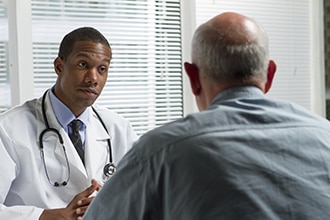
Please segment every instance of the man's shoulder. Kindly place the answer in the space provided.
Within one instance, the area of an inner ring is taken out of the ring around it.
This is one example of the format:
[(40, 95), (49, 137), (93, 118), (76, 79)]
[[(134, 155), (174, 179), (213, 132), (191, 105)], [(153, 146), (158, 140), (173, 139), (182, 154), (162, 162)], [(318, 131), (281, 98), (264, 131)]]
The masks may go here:
[(121, 123), (127, 124), (128, 122), (128, 120), (118, 113), (105, 107), (100, 105), (95, 104), (93, 105), (94, 113), (98, 115), (105, 124), (123, 124)]
[(102, 116), (109, 117), (123, 117), (121, 116), (116, 112), (110, 109), (100, 105), (96, 104), (94, 104), (92, 108), (99, 114), (102, 114)]
[(1, 121), (15, 117), (23, 117), (29, 115), (35, 115), (36, 110), (36, 106), (38, 99), (32, 99), (27, 101), (22, 104), (14, 106), (4, 112), (0, 114), (0, 121)]
[(181, 141), (194, 135), (188, 124), (190, 123), (186, 118), (182, 118), (153, 129), (147, 132), (139, 138), (135, 146), (141, 148), (136, 150), (142, 152), (142, 154), (146, 154), (142, 157), (147, 157), (154, 153), (167, 147), (172, 146)]
[(286, 122), (294, 122), (309, 125), (316, 125), (317, 127), (322, 126), (323, 126), (328, 129), (330, 129), (330, 125), (328, 120), (324, 117), (314, 112), (303, 106), (296, 103), (283, 100), (273, 100), (269, 101), (274, 104), (272, 106), (273, 108), (273, 114), (276, 114), (281, 116), (283, 121)]

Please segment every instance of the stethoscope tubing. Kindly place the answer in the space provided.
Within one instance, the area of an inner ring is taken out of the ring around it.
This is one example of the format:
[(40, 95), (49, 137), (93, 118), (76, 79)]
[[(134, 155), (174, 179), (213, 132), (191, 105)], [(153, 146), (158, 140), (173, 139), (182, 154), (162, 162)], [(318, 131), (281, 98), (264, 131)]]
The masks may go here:
[[(42, 99), (41, 108), (44, 122), (46, 128), (40, 133), (39, 137), (39, 141), (40, 145), (39, 146), (40, 152), (44, 167), (46, 176), (50, 184), (56, 187), (65, 186), (67, 185), (70, 179), (71, 173), (70, 166), (63, 139), (60, 133), (57, 129), (53, 128), (50, 127), (46, 114), (45, 105), (45, 101), (48, 90), (43, 94)], [(66, 161), (67, 164), (68, 176), (66, 180), (61, 182), (52, 182), (47, 169), (45, 157), (44, 153), (43, 138), (43, 137), (47, 132), (51, 132), (55, 133), (59, 140), (59, 141), (62, 146)], [(106, 179), (110, 178), (114, 173), (116, 169), (116, 167), (114, 163), (113, 164), (112, 148), (110, 139), (107, 139), (108, 148), (109, 154), (109, 163), (108, 163), (104, 166), (103, 173)], [(106, 132), (109, 134), (108, 130), (104, 122), (97, 111), (96, 111), (94, 107), (92, 105), (92, 109), (101, 123)]]

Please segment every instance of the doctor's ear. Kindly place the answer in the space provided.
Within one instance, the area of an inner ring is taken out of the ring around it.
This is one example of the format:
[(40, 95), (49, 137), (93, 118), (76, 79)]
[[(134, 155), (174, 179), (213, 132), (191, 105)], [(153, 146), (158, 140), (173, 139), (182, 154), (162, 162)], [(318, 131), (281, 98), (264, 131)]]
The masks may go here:
[(60, 74), (62, 72), (63, 66), (63, 60), (59, 57), (57, 57), (54, 61), (54, 69), (57, 74)]

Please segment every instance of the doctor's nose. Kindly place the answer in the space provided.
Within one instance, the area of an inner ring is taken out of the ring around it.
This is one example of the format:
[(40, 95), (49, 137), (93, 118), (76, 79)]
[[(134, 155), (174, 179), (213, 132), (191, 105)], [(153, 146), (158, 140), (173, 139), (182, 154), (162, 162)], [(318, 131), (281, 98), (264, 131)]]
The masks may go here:
[(89, 69), (86, 73), (85, 78), (85, 82), (91, 85), (96, 86), (98, 83), (98, 76), (99, 78), (98, 73), (99, 75), (97, 68), (93, 68)]

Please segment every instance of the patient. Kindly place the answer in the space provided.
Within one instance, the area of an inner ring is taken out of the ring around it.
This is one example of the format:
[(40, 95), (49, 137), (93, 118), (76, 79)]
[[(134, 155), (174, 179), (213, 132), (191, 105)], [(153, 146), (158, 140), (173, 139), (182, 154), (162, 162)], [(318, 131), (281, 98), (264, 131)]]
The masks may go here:
[(87, 210), (83, 220), (149, 220), (173, 220), (177, 219), (200, 220), (230, 219), (234, 220), (279, 219), (283, 220), (292, 219), (329, 219), (330, 213), (330, 126), (328, 121), (295, 104), (267, 98), (264, 94), (269, 91), (276, 69), (275, 62), (269, 59), (267, 35), (261, 26), (252, 19), (241, 14), (227, 12), (213, 18), (198, 28), (193, 36), (192, 47), (192, 63), (185, 63), (184, 66), (189, 78), (192, 92), (201, 111), (144, 134), (118, 165), (117, 173), (106, 183)]

